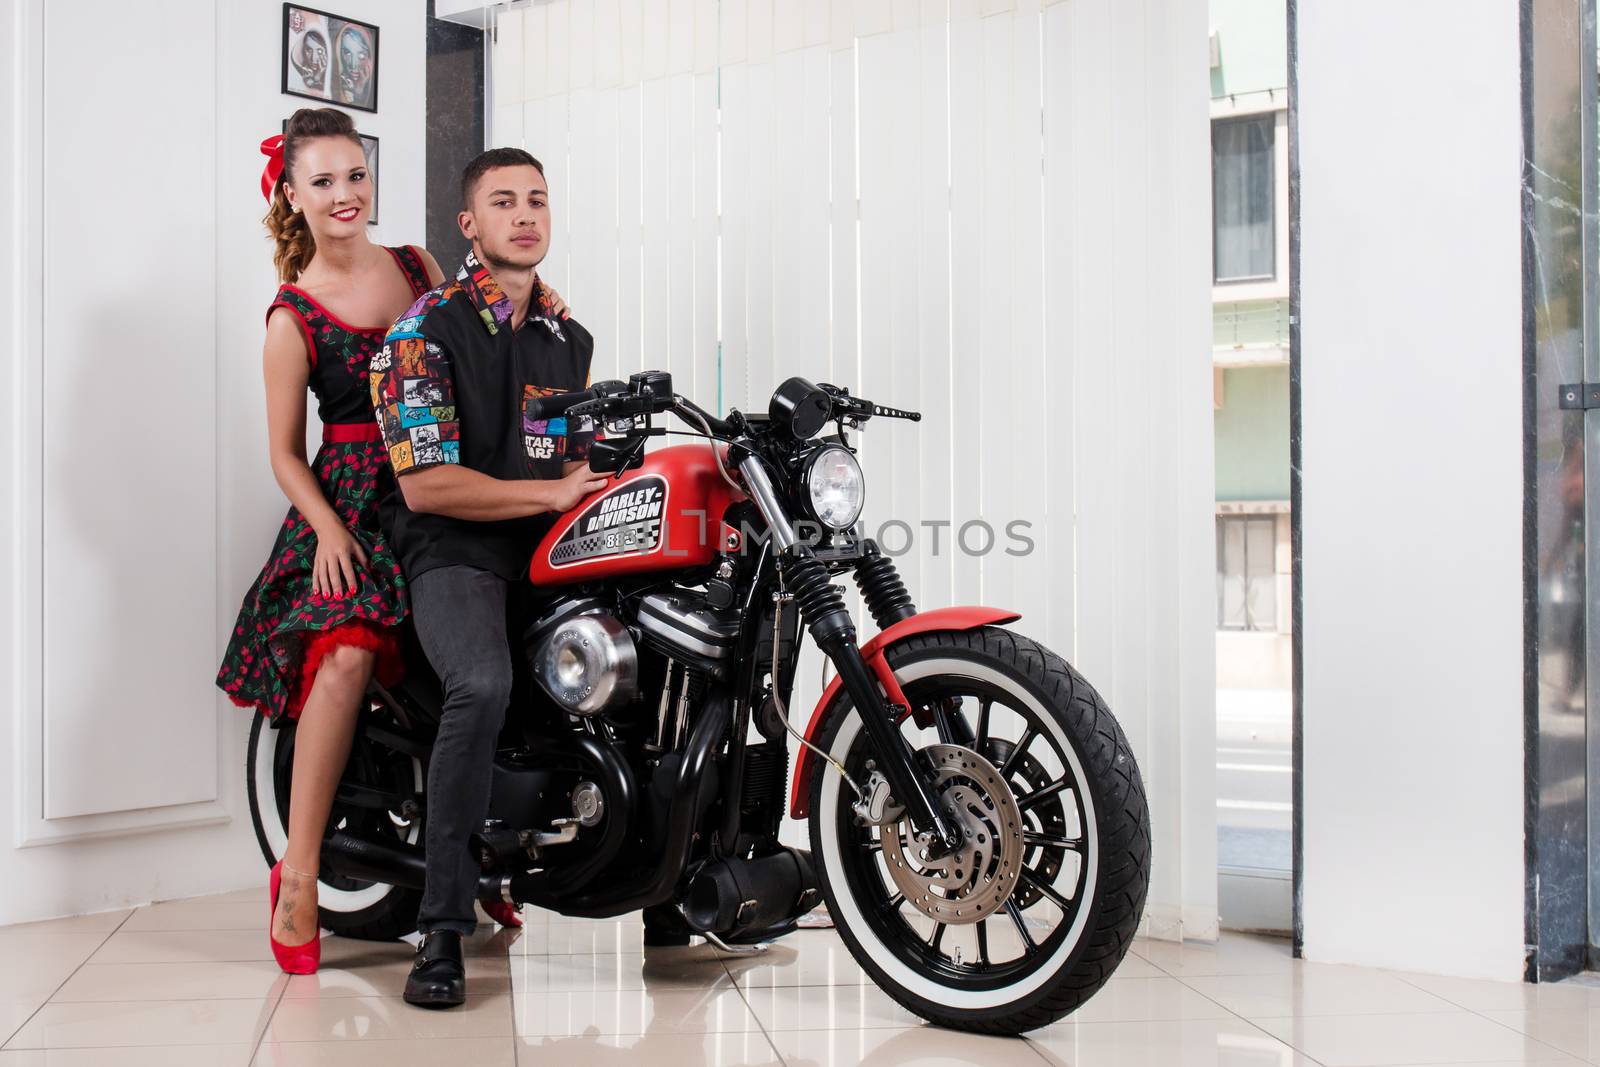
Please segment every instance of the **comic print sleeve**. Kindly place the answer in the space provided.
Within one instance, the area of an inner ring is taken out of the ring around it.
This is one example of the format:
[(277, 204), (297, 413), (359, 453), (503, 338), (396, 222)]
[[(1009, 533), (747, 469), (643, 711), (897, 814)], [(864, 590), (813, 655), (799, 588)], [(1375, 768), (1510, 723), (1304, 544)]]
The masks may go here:
[(460, 464), (460, 437), (455, 394), (447, 352), (436, 342), (425, 338), (416, 331), (414, 318), (397, 322), (369, 366), (373, 407), (392, 466), (397, 475), (444, 464)]

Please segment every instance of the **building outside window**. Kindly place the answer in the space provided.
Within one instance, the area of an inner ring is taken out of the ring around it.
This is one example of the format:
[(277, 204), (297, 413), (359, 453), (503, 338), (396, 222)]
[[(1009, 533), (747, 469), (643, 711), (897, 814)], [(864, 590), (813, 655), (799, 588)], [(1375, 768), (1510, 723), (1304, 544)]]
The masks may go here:
[(1219, 629), (1256, 632), (1273, 632), (1277, 631), (1277, 518), (1272, 515), (1227, 515), (1217, 517), (1218, 587)]
[(1269, 113), (1241, 119), (1218, 120), (1213, 123), (1214, 279), (1217, 283), (1273, 279), (1276, 266), (1274, 133), (1275, 115)]

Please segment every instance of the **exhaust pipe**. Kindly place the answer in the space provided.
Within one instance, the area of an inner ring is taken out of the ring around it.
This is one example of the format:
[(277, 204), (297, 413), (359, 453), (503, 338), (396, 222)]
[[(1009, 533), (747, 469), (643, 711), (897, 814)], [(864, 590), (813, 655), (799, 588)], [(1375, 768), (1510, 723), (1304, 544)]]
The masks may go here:
[(791, 927), (794, 921), (821, 902), (809, 852), (788, 847), (766, 856), (749, 859), (728, 859), (703, 867), (691, 881), (682, 909), (686, 922), (698, 932), (714, 933), (726, 940), (759, 939), (758, 935), (776, 936)]
[[(322, 867), (346, 878), (389, 884), (420, 891), (425, 885), (426, 866), (423, 849), (396, 841), (379, 841), (355, 836), (340, 829), (324, 840), (321, 853)], [(477, 892), (479, 900), (502, 900), (513, 903), (506, 894), (510, 879), (507, 875), (480, 876)]]
[(384, 842), (355, 836), (343, 830), (338, 830), (324, 840), (321, 854), (323, 866), (346, 878), (385, 883), (412, 889), (422, 889), (425, 883), (425, 863), (423, 850), (415, 846), (397, 842)]

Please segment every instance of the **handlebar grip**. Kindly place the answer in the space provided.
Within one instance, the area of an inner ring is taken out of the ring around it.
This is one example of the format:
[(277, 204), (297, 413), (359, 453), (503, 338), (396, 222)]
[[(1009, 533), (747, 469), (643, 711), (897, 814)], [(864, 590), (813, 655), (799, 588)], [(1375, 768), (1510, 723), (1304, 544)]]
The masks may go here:
[(889, 407), (879, 404), (873, 404), (873, 414), (877, 416), (904, 419), (910, 421), (919, 422), (922, 417), (921, 413), (908, 410)]
[(541, 397), (529, 401), (526, 411), (527, 418), (534, 420), (554, 418), (570, 412), (573, 408), (589, 403), (597, 401), (597, 392), (593, 388)]
[(607, 405), (605, 399), (595, 398), (576, 403), (567, 408), (565, 413), (572, 417), (590, 417), (602, 415)]

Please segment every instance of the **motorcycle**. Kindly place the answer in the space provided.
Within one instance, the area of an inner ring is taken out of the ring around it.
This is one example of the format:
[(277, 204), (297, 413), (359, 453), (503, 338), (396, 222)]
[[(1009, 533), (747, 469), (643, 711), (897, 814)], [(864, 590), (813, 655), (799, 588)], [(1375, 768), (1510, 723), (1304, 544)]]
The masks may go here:
[[(1149, 821), (1140, 775), (1124, 733), (1093, 687), (1052, 650), (1005, 628), (1018, 614), (979, 606), (918, 611), (891, 558), (858, 529), (866, 482), (849, 437), (874, 419), (921, 417), (795, 377), (776, 389), (765, 415), (732, 411), (720, 419), (673, 392), (669, 373), (647, 372), (540, 400), (532, 418), (595, 419), (604, 427), (588, 462), (608, 483), (554, 522), (530, 560), (527, 615), (513, 630), (519, 674), (494, 758), (490, 813), (471, 845), (482, 867), (479, 898), (533, 905), (571, 916), (608, 917), (644, 910), (646, 944), (684, 944), (695, 934), (731, 952), (790, 933), (804, 913), (823, 902), (851, 955), (877, 984), (914, 1013), (945, 1027), (1004, 1035), (1035, 1029), (1075, 1010), (1106, 982), (1127, 952), (1143, 910), (1149, 878)], [(406, 680), (390, 688), (373, 681), (324, 840), (319, 892), (323, 927), (347, 937), (392, 939), (414, 931), (425, 867), (426, 769), (443, 695), (412, 635)], [(295, 727), (272, 730), (256, 719), (247, 756), (252, 817), (268, 863), (284, 851)], [(803, 726), (790, 712), (801, 645), (808, 635), (837, 671)], [(834, 576), (851, 574), (879, 632), (863, 644)], [(701, 440), (644, 452), (667, 413), (681, 418)], [(779, 843), (785, 812), (808, 823), (810, 851)]]

